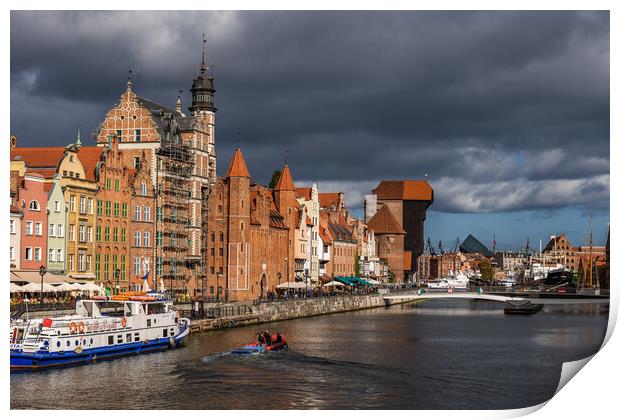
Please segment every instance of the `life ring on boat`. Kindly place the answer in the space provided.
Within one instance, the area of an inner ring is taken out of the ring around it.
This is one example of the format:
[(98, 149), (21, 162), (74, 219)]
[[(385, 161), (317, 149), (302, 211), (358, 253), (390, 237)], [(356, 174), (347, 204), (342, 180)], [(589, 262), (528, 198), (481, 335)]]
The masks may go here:
[(126, 327), (127, 323), (127, 321), (125, 317), (124, 316), (121, 320), (121, 325), (124, 329)]
[(69, 325), (70, 333), (75, 333), (77, 329), (77, 326), (75, 322), (71, 321)]
[(82, 334), (84, 331), (84, 323), (80, 321), (77, 325), (77, 329), (80, 334)]

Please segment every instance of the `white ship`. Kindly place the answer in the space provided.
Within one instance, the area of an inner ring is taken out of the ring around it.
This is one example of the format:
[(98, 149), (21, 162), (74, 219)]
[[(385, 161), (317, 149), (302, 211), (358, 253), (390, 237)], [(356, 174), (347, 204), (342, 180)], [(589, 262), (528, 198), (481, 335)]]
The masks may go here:
[(160, 350), (177, 347), (189, 333), (190, 319), (180, 317), (171, 300), (159, 293), (143, 294), (130, 293), (106, 298), (77, 301), (75, 315), (14, 321), (11, 325), (10, 350), (10, 361), (11, 369), (34, 369), (46, 367), (88, 363), (103, 359)]

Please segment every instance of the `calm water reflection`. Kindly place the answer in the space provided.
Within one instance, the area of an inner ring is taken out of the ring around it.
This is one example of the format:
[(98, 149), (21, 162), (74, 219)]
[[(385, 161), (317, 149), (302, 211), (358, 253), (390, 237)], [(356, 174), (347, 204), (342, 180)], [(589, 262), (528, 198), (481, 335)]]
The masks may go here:
[[(350, 409), (356, 408), (407, 409), (478, 409), (517, 408), (539, 403), (551, 397), (558, 383), (562, 362), (583, 358), (598, 350), (604, 337), (608, 314), (606, 308), (591, 307), (584, 311), (569, 309), (547, 309), (532, 316), (504, 316), (502, 304), (490, 302), (430, 301), (424, 303), (325, 316), (190, 336), (185, 347), (179, 350), (114, 360), (93, 365), (33, 373), (11, 375), (11, 408), (113, 409), (280, 409), (299, 408)], [(258, 328), (284, 332), (290, 344), (291, 350), (256, 356), (231, 356), (225, 352), (249, 341)]]

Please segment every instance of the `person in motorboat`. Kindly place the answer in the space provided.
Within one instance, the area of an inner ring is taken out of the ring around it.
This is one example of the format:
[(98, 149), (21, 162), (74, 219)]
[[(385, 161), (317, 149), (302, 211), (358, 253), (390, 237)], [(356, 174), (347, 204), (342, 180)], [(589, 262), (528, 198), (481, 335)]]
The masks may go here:
[(276, 333), (276, 338), (274, 342), (274, 344), (281, 343), (282, 341), (282, 337), (280, 333)]
[(271, 335), (267, 330), (263, 333), (264, 340), (267, 346), (272, 344), (272, 340)]
[(265, 344), (264, 334), (262, 333), (257, 333), (257, 340), (258, 344), (262, 346), (263, 345)]

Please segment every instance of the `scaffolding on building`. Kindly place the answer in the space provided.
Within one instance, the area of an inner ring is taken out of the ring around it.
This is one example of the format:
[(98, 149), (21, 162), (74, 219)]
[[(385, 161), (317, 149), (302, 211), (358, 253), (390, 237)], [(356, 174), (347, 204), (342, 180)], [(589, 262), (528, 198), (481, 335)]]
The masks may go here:
[(187, 294), (188, 284), (191, 277), (191, 267), (186, 258), (189, 250), (189, 229), (191, 222), (190, 216), (191, 178), (194, 165), (191, 154), (187, 146), (181, 143), (162, 143), (156, 152), (156, 194), (155, 247), (156, 277), (163, 286), (175, 296)]

